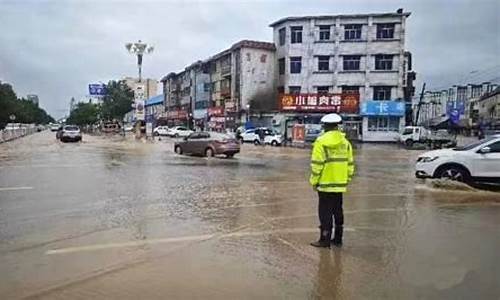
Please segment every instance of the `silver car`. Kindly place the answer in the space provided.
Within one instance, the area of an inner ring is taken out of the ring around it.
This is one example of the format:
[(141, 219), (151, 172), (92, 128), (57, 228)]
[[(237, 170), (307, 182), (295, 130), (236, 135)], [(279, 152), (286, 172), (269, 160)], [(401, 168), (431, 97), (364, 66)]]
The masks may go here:
[(65, 125), (62, 130), (61, 134), (60, 139), (63, 142), (78, 142), (82, 140), (82, 135), (79, 127), (74, 125)]

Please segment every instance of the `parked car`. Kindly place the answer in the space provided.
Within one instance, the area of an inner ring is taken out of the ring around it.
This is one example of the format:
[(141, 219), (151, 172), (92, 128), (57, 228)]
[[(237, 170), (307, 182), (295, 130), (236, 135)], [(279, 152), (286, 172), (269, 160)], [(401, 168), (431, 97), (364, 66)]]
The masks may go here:
[(57, 123), (53, 124), (51, 124), (50, 127), (50, 129), (52, 132), (57, 131), (62, 128), (62, 125)]
[(193, 131), (185, 127), (181, 126), (176, 126), (174, 127), (168, 131), (167, 135), (171, 137), (186, 137), (193, 133)]
[(155, 128), (154, 127), (153, 134), (155, 136), (167, 136), (170, 130), (171, 129), (167, 126), (159, 126)]
[(4, 129), (7, 130), (17, 130), (22, 128), (22, 127), (21, 123), (7, 123)]
[(261, 144), (260, 135), (262, 131), (264, 135), (264, 143), (269, 144), (274, 146), (278, 146), (283, 143), (284, 139), (281, 135), (270, 129), (263, 127), (259, 127), (261, 128), (249, 129), (244, 132), (240, 134), (240, 142), (251, 142), (257, 145)]
[(421, 178), (446, 178), (466, 183), (483, 182), (500, 183), (500, 136), (494, 136), (465, 146), (451, 149), (434, 150), (420, 155), (417, 160), (416, 167), (416, 177)]
[(82, 140), (82, 137), (81, 132), (79, 127), (74, 125), (65, 125), (62, 130), (60, 137), (61, 142), (67, 142), (71, 141), (74, 142), (78, 142)]
[(174, 145), (174, 151), (178, 154), (187, 154), (200, 155), (208, 157), (212, 157), (216, 155), (224, 154), (228, 157), (233, 157), (235, 154), (240, 152), (240, 146), (236, 139), (227, 134), (210, 132), (195, 132), (184, 138), (183, 141), (176, 142)]
[(112, 123), (104, 123), (101, 128), (101, 131), (106, 134), (113, 134), (120, 133), (120, 128), (119, 124), (111, 122)]

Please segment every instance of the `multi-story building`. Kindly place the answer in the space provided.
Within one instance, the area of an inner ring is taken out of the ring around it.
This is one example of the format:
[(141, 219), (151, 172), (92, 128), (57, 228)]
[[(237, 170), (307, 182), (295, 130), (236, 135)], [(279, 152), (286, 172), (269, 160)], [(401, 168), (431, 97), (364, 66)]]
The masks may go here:
[(500, 87), (496, 87), (495, 89), (485, 94), (478, 99), (477, 104), (477, 108), (478, 124), (484, 129), (491, 129), (500, 130)]
[(499, 85), (488, 82), (478, 84), (454, 85), (448, 89), (437, 91), (426, 91), (421, 103), (415, 102), (414, 113), (415, 119), (419, 110), (417, 123), (426, 126), (435, 126), (441, 122), (450, 121), (454, 126), (466, 129), (476, 129), (479, 125), (479, 102), (482, 97), (496, 89)]
[[(288, 106), (295, 110), (289, 122), (318, 122), (322, 114), (330, 112), (328, 108), (334, 108), (344, 116), (346, 129), (353, 136), (357, 135), (365, 141), (394, 141), (401, 127), (405, 125), (405, 105), (410, 102), (414, 90), (412, 84), (415, 75), (411, 70), (411, 55), (405, 49), (406, 28), (405, 23), (410, 14), (400, 9), (395, 13), (311, 16), (299, 17), (288, 17), (270, 24), (274, 31), (274, 40), (276, 47), (276, 62), (278, 70), (278, 91), (283, 94), (281, 101), (301, 102), (310, 97), (311, 103)], [(342, 110), (342, 106), (346, 94), (359, 95), (357, 109)], [(313, 101), (323, 96), (323, 102)]]
[(266, 93), (274, 93), (276, 89), (275, 82), (275, 71), (274, 56), (275, 48), (272, 43), (243, 40), (233, 45), (229, 48), (203, 61), (199, 61), (194, 63), (178, 73), (170, 73), (162, 79), (167, 113), (167, 117), (171, 118), (171, 123), (179, 122), (179, 117), (183, 118), (183, 124), (213, 130), (232, 130), (241, 125), (247, 117), (250, 103), (255, 103), (257, 97)]

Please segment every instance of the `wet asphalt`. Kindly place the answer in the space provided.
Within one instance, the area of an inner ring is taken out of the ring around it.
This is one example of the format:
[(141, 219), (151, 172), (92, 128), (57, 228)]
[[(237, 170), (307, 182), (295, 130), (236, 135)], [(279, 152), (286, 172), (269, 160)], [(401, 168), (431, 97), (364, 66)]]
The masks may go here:
[(137, 142), (130, 138), (85, 136), (82, 143), (64, 144), (56, 141), (55, 134), (47, 131), (0, 145), (0, 298), (7, 299), (500, 299), (500, 194), (414, 179), (413, 166), (419, 151), (409, 151), (393, 145), (362, 144), (356, 150), (356, 175), (344, 200), (345, 222), (344, 247), (329, 250), (312, 248), (308, 243), (318, 238), (317, 197), (307, 184), (309, 151), (305, 149), (244, 145), (241, 153), (232, 159), (179, 156), (173, 152), (173, 143), (169, 138), (151, 143)]

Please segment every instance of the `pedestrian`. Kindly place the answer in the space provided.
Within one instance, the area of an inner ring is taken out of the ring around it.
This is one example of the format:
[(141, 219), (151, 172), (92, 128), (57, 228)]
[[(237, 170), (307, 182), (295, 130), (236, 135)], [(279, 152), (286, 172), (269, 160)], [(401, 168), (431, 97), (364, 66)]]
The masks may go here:
[[(320, 237), (318, 241), (311, 243), (312, 246), (329, 248), (331, 244), (338, 247), (342, 246), (343, 226), (344, 222), (343, 215), (343, 193), (346, 192), (348, 183), (351, 181), (354, 171), (354, 167), (352, 145), (346, 138), (344, 133), (338, 129), (343, 119), (337, 114), (334, 113), (323, 116), (321, 120), (325, 133), (317, 138), (314, 143), (311, 160), (311, 170), (310, 183), (319, 196), (318, 212), (320, 224)], [(331, 240), (333, 224), (333, 218), (335, 221), (334, 239)]]

